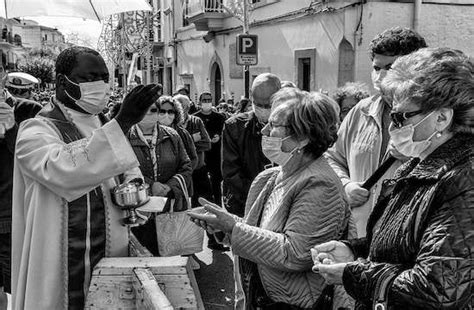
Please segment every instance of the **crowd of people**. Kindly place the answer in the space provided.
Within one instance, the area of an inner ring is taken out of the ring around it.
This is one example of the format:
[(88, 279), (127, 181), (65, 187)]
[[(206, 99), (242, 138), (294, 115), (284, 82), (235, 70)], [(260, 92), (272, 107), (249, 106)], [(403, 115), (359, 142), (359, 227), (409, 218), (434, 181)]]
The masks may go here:
[[(136, 86), (128, 94), (109, 97), (108, 72), (103, 58), (94, 50), (82, 47), (70, 47), (57, 56), (55, 93), (42, 104), (35, 102), (31, 90), (36, 78), (23, 74), (7, 74), (5, 102), (0, 102), (0, 162), (5, 163), (0, 175), (0, 286), (13, 297), (13, 309), (83, 309), (93, 268), (102, 257), (128, 256), (129, 229), (121, 224), (122, 211), (114, 205), (110, 191), (119, 184), (139, 180), (149, 185), (151, 195), (168, 198), (163, 211), (187, 212), (190, 219), (208, 233), (209, 248), (234, 254), (235, 309), (469, 309), (473, 308), (474, 198), (474, 61), (460, 51), (448, 48), (428, 47), (424, 39), (411, 29), (396, 27), (380, 33), (369, 43), (374, 95), (362, 83), (347, 83), (330, 96), (322, 92), (307, 92), (269, 72), (258, 75), (251, 85), (251, 98), (221, 103), (208, 92), (202, 92), (194, 104), (187, 88), (178, 86), (174, 94), (163, 95), (161, 85)], [(155, 215), (151, 214), (146, 223), (130, 230), (154, 256), (160, 256)], [(190, 256), (190, 263), (194, 270), (201, 266)], [(191, 211), (186, 195), (191, 195)]]

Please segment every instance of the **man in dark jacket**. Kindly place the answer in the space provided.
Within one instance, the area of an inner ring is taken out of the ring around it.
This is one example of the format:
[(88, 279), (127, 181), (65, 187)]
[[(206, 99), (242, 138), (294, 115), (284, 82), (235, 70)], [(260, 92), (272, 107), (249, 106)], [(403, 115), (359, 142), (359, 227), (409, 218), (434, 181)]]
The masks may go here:
[[(7, 94), (6, 102), (0, 103), (0, 124), (3, 128), (5, 132), (0, 133), (0, 163), (2, 163), (2, 169), (0, 169), (0, 288), (3, 287), (4, 293), (11, 293), (11, 271), (11, 236), (12, 214), (13, 165), (15, 144), (18, 128), (21, 122), (36, 115), (41, 110), (42, 106), (38, 103), (34, 101), (26, 99), (31, 93), (31, 87), (39, 81), (29, 74), (21, 73), (10, 73), (6, 79), (6, 85), (9, 92), (19, 96), (14, 97)], [(6, 297), (0, 290), (0, 309), (6, 308)]]
[(222, 136), (223, 140), (222, 150), (223, 158), (222, 164), (223, 184), (224, 203), (228, 211), (241, 217), (244, 215), (246, 198), (251, 184), (254, 179), (270, 162), (263, 154), (261, 146), (261, 130), (268, 120), (271, 109), (271, 96), (280, 89), (280, 81), (277, 76), (269, 73), (265, 73), (256, 77), (252, 86), (253, 111), (238, 114), (226, 121)]
[[(206, 165), (204, 159), (206, 151), (210, 150), (211, 146), (211, 140), (203, 122), (200, 118), (189, 114), (189, 112), (191, 101), (184, 95), (176, 95), (177, 98), (181, 104), (183, 109), (183, 114), (184, 120), (183, 127), (189, 132), (193, 139), (195, 145), (198, 158), (198, 162), (194, 171), (199, 170)], [(192, 176), (194, 193), (192, 197), (192, 206), (195, 207), (199, 205), (198, 200), (199, 197), (203, 197), (207, 199), (211, 199), (210, 192), (211, 194), (211, 187), (210, 180), (207, 178), (203, 179), (198, 176), (200, 175), (193, 172)]]
[(200, 171), (196, 171), (203, 179), (207, 174), (209, 175), (212, 187), (212, 191), (211, 195), (214, 202), (220, 205), (222, 197), (221, 188), (222, 177), (221, 166), (221, 137), (225, 119), (223, 115), (215, 111), (214, 111), (212, 94), (205, 92), (199, 96), (200, 111), (194, 114), (202, 120), (211, 139), (211, 149), (205, 153), (205, 161), (206, 165)]

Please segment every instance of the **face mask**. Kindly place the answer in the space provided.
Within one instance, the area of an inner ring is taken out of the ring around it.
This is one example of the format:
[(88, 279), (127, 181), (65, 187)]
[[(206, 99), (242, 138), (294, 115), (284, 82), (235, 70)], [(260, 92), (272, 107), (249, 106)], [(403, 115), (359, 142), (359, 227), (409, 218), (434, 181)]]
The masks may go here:
[(140, 122), (140, 124), (147, 128), (149, 128), (155, 125), (158, 121), (158, 116), (155, 112), (154, 114), (146, 114), (144, 118)]
[(415, 125), (411, 124), (402, 127), (394, 130), (390, 131), (390, 136), (395, 148), (403, 155), (407, 157), (420, 157), (421, 154), (428, 149), (431, 144), (431, 140), (433, 136), (438, 132), (435, 131), (428, 139), (421, 141), (413, 141), (414, 131), (415, 127), (416, 127), (429, 117), (433, 112), (432, 112)]
[(161, 125), (168, 126), (168, 127), (171, 126), (174, 120), (175, 116), (167, 113), (163, 115), (159, 114), (158, 117), (158, 121)]
[(372, 70), (371, 77), (374, 89), (379, 92), (381, 91), (381, 83), (382, 81), (385, 77), (387, 73), (387, 70), (381, 69), (378, 71)]
[(255, 114), (258, 120), (263, 123), (267, 123), (271, 113), (271, 108), (262, 108), (254, 105), (253, 107), (254, 109)]
[(212, 103), (210, 102), (203, 102), (201, 105), (202, 110), (208, 112), (206, 111), (210, 111), (212, 108)]
[(290, 137), (281, 138), (277, 137), (262, 136), (262, 150), (264, 154), (270, 161), (279, 165), (280, 166), (285, 166), (290, 160), (296, 151), (301, 150), (304, 146), (297, 147), (288, 153), (282, 151), (282, 142)]
[(86, 82), (77, 84), (73, 82), (66, 76), (65, 76), (68, 82), (80, 88), (80, 93), (81, 95), (79, 99), (74, 98), (65, 90), (66, 95), (71, 99), (80, 107), (85, 111), (89, 113), (94, 115), (98, 114), (103, 111), (108, 101), (108, 94), (110, 87), (108, 83), (106, 83), (102, 80), (91, 82)]

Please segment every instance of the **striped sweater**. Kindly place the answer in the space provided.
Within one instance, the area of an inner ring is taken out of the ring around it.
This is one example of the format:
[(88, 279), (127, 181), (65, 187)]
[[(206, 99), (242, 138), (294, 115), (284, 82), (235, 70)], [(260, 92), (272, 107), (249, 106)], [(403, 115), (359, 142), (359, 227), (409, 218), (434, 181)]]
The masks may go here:
[[(314, 245), (340, 238), (350, 219), (350, 210), (340, 180), (322, 156), (299, 170), (291, 176), (273, 187), (271, 182), (280, 171), (279, 167), (266, 170), (256, 177), (252, 185), (247, 199), (245, 216), (243, 221), (236, 224), (230, 238), (234, 254), (249, 260), (257, 264), (260, 277), (265, 290), (272, 301), (288, 303), (303, 308), (311, 308), (317, 299), (324, 286), (324, 279), (311, 271), (312, 263), (310, 250)], [(260, 227), (255, 227), (261, 214), (262, 218)], [(240, 282), (237, 277), (237, 291)], [(241, 307), (237, 301), (237, 309)]]

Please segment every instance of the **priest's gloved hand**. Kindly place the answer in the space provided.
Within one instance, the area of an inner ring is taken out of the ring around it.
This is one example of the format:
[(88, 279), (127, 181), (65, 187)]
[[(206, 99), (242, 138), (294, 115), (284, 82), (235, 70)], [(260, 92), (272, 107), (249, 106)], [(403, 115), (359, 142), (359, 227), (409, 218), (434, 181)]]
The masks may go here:
[(150, 84), (145, 86), (141, 85), (136, 87), (126, 96), (116, 117), (115, 118), (124, 133), (127, 133), (133, 125), (139, 122), (143, 119), (149, 108), (162, 94), (162, 86), (159, 84)]

